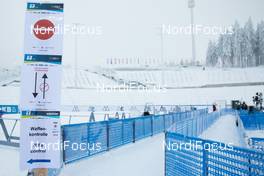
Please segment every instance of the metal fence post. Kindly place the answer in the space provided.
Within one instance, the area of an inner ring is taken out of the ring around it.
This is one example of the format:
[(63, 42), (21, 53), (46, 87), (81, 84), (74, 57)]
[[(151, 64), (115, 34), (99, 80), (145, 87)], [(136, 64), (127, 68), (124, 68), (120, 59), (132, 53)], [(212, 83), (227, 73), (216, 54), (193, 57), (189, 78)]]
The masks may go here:
[[(87, 124), (87, 141), (89, 145), (91, 145), (90, 142), (90, 136), (89, 138), (90, 134), (90, 126), (88, 122)], [(90, 152), (92, 151), (88, 150), (88, 156), (90, 156)]]
[(109, 121), (107, 121), (106, 124), (106, 128), (107, 142), (107, 151), (109, 151), (110, 146), (110, 142), (109, 139), (110, 141), (109, 132)]
[(167, 135), (168, 135), (166, 131), (165, 136), (165, 156), (164, 163), (165, 173), (164, 171), (165, 176), (167, 176), (167, 154), (166, 156), (167, 152), (167, 143), (166, 145), (167, 141), (167, 137), (168, 139)]
[(121, 120), (122, 124), (122, 127), (121, 131), (122, 135), (121, 133), (122, 138), (122, 142), (121, 142), (123, 146), (124, 142), (124, 120)]
[(164, 131), (163, 129), (164, 133), (166, 131), (166, 127), (165, 118), (166, 120), (165, 115), (162, 115), (163, 119), (163, 125)]
[(135, 143), (136, 139), (135, 126), (135, 118), (133, 121), (133, 143)]
[(151, 116), (151, 136), (153, 136), (153, 116)]
[(64, 139), (65, 139), (64, 134), (65, 134), (64, 129), (65, 128), (61, 127), (61, 134), (62, 148), (62, 152), (61, 150), (62, 156), (62, 163), (64, 163), (66, 159), (65, 152)]
[(203, 158), (202, 161), (203, 159), (202, 166), (202, 176), (207, 176), (208, 174), (208, 167), (207, 154), (207, 150), (203, 147), (205, 146), (205, 142), (206, 141), (202, 140), (202, 150), (203, 156), (202, 154)]

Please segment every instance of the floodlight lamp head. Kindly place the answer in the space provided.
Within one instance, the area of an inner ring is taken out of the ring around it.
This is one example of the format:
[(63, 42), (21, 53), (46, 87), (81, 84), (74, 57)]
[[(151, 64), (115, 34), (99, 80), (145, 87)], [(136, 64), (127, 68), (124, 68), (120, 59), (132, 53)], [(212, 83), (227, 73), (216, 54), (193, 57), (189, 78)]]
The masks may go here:
[(188, 8), (194, 8), (195, 6), (195, 1), (193, 0), (188, 0)]

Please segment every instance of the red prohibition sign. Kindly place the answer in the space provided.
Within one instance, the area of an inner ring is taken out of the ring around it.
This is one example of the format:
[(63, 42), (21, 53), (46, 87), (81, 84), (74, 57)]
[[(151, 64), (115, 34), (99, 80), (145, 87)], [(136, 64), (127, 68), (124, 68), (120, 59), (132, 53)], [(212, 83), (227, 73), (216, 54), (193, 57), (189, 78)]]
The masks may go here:
[(44, 19), (37, 21), (34, 25), (33, 32), (35, 36), (36, 37), (41, 40), (47, 40), (49, 39), (54, 35), (55, 31), (55, 27), (53, 23), (49, 20), (45, 19)]

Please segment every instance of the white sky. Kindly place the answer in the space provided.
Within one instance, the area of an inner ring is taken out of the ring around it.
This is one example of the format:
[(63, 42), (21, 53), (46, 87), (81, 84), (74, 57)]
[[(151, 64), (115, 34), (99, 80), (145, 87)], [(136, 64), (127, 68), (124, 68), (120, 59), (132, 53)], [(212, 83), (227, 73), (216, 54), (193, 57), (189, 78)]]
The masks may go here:
[[(65, 24), (80, 23), (89, 26), (102, 26), (102, 35), (98, 36), (80, 36), (78, 39), (78, 51), (79, 65), (86, 67), (101, 64), (104, 59), (111, 57), (145, 57), (160, 58), (160, 42), (159, 27), (163, 24), (175, 26), (188, 25), (190, 22), (190, 12), (187, 6), (187, 0), (98, 0), (94, 1), (90, 0), (64, 0), (65, 6)], [(264, 18), (264, 0), (196, 0), (195, 19), (195, 24), (226, 26), (232, 25), (236, 19), (243, 25), (251, 15), (254, 25)], [(26, 6), (26, 0), (1, 0), (0, 12), (1, 24), (0, 33), (2, 34), (0, 48), (1, 60), (1, 66), (12, 66), (20, 64), (23, 59), (24, 14)], [(164, 36), (164, 54), (165, 58), (191, 58), (191, 39), (189, 35), (177, 35), (175, 36)], [(74, 64), (74, 36), (69, 34), (64, 37), (64, 64)], [(204, 60), (208, 41), (216, 36), (208, 35), (196, 35), (197, 55), (198, 60)]]

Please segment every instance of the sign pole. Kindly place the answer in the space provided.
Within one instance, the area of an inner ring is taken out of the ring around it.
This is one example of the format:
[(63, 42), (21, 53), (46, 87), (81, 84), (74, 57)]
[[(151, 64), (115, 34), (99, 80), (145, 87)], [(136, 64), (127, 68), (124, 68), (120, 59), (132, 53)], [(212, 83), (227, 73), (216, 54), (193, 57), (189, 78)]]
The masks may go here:
[(33, 171), (33, 175), (36, 176), (48, 176), (48, 170), (49, 169), (45, 168), (40, 169), (42, 168), (38, 169), (34, 169)]

